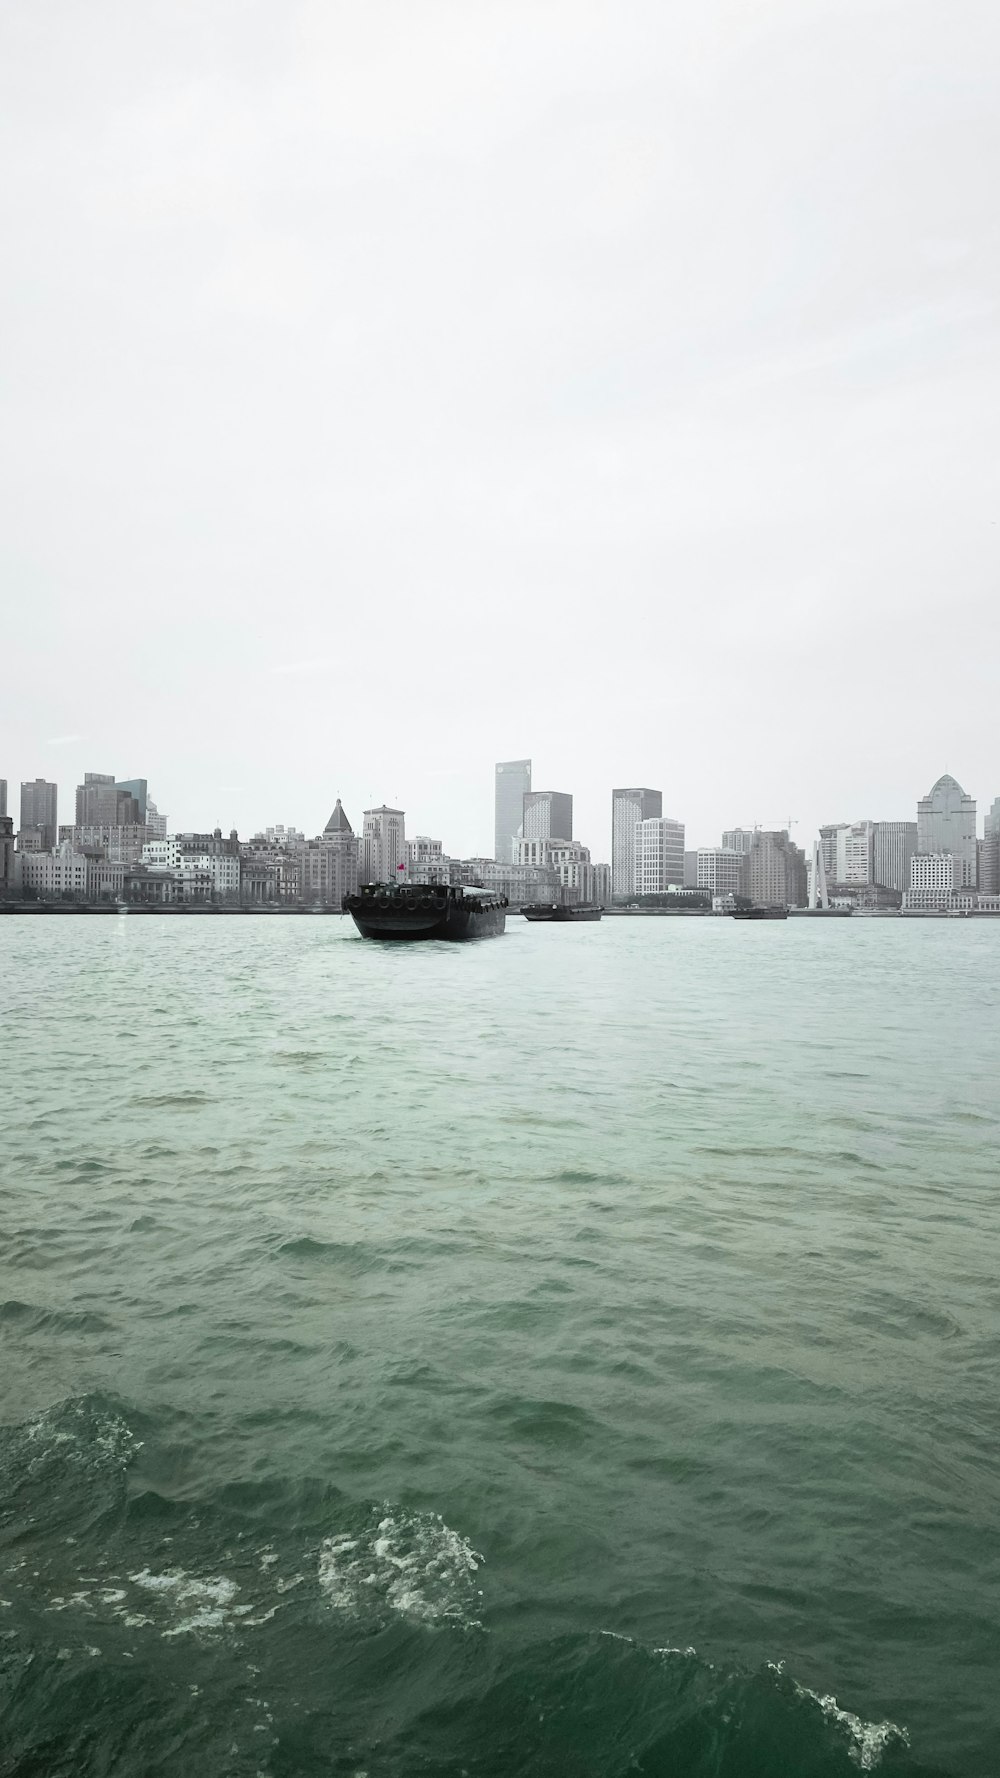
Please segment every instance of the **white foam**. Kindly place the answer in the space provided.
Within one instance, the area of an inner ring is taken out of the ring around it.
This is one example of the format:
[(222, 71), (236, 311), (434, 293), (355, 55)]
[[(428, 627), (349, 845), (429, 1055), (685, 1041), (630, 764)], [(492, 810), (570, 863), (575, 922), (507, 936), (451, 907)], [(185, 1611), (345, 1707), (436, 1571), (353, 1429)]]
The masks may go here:
[(479, 1627), (473, 1613), (482, 1594), (473, 1581), (484, 1558), (436, 1514), (383, 1509), (383, 1515), (370, 1528), (356, 1535), (341, 1533), (325, 1538), (319, 1550), (318, 1581), (330, 1605), (348, 1615), (393, 1614), (409, 1621), (427, 1624), (450, 1623)]
[(840, 1707), (836, 1698), (833, 1694), (822, 1695), (793, 1681), (795, 1693), (800, 1697), (807, 1698), (818, 1706), (827, 1720), (842, 1729), (848, 1738), (848, 1756), (862, 1771), (871, 1771), (880, 1764), (883, 1753), (893, 1745), (909, 1746), (909, 1736), (906, 1729), (888, 1720), (877, 1722), (866, 1721), (855, 1714)]

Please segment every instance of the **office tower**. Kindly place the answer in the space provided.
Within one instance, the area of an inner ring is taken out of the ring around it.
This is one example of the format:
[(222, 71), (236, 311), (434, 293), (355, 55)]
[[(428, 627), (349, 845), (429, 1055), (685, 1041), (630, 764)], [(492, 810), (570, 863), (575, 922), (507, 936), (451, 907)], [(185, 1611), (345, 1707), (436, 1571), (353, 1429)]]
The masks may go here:
[(755, 829), (748, 830), (738, 827), (732, 830), (725, 830), (722, 835), (722, 848), (737, 851), (741, 856), (745, 856), (750, 851), (753, 844)]
[(739, 893), (744, 854), (732, 847), (702, 848), (697, 851), (697, 870), (696, 887), (719, 897)]
[(531, 838), (573, 840), (573, 798), (571, 794), (551, 791), (527, 791), (523, 799), (522, 834), (525, 839)]
[(830, 824), (819, 829), (825, 871), (828, 884), (849, 885), (870, 885), (874, 880), (874, 843), (875, 823), (867, 820), (850, 824)]
[(976, 821), (976, 803), (948, 773), (937, 780), (928, 795), (919, 801), (917, 807), (917, 853), (921, 855), (952, 854), (956, 860), (955, 875), (955, 888), (975, 888), (977, 864)]
[(6, 817), (7, 813), (7, 781), (4, 779), (0, 779), (0, 818)]
[(662, 817), (662, 791), (645, 787), (612, 789), (612, 896), (629, 898), (635, 891), (635, 831), (637, 822)]
[(399, 881), (406, 860), (405, 841), (405, 812), (383, 806), (364, 812), (361, 852), (360, 881), (370, 883)]
[(132, 796), (135, 800), (138, 812), (136, 818), (140, 823), (146, 823), (148, 806), (147, 780), (142, 779), (127, 781), (118, 781), (115, 787), (118, 793)]
[(669, 817), (653, 817), (636, 822), (634, 832), (634, 894), (663, 894), (671, 889), (683, 888), (684, 872), (685, 828), (683, 823)]
[(901, 893), (909, 890), (911, 879), (911, 861), (916, 851), (917, 841), (917, 822), (878, 822), (874, 824), (873, 859), (873, 880), (876, 886)]
[[(132, 785), (118, 785), (112, 775), (86, 772), (83, 785), (76, 787), (76, 823), (77, 827), (144, 825), (146, 799), (145, 780), (132, 781)], [(142, 802), (135, 793), (133, 786), (141, 786)]]
[(791, 841), (787, 830), (755, 830), (751, 849), (744, 856), (739, 891), (758, 905), (806, 906), (808, 898), (807, 866), (804, 851)]
[(978, 885), (981, 892), (988, 894), (1000, 894), (1000, 798), (996, 798), (984, 818), (984, 836), (979, 850), (980, 868)]
[(149, 839), (165, 839), (167, 832), (167, 819), (165, 814), (161, 814), (152, 798), (146, 797), (145, 824)]
[(531, 760), (526, 759), (496, 763), (495, 769), (495, 862), (508, 865), (512, 862), (514, 841), (520, 834), (523, 815), (524, 796), (531, 791)]
[(39, 850), (51, 851), (57, 845), (57, 785), (38, 777), (35, 781), (21, 782), (20, 795), (20, 829), (22, 833), (35, 832), (39, 835)]

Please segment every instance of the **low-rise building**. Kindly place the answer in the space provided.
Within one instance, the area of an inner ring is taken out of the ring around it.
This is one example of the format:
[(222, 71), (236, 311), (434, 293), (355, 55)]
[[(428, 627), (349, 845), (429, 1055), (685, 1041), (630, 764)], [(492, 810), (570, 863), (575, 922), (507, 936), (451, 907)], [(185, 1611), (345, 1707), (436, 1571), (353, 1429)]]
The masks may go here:
[(44, 899), (86, 895), (88, 859), (85, 855), (74, 850), (70, 842), (61, 842), (53, 851), (21, 853), (21, 876), (23, 893)]

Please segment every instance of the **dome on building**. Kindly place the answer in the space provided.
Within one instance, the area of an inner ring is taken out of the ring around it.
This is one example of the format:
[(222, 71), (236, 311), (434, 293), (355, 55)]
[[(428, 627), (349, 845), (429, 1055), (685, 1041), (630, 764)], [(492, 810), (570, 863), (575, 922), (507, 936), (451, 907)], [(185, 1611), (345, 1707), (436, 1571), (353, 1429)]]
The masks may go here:
[(325, 834), (353, 833), (353, 829), (338, 797), (333, 811), (324, 830)]

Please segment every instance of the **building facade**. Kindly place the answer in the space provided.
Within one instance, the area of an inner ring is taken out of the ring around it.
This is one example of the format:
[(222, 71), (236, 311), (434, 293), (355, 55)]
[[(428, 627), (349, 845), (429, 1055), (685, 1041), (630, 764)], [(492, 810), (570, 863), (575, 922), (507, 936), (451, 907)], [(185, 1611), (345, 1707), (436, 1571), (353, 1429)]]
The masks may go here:
[(0, 817), (0, 895), (9, 896), (19, 894), (21, 889), (21, 859), (16, 850), (13, 820), (4, 813)]
[(89, 853), (99, 853), (113, 863), (133, 864), (141, 858), (143, 847), (150, 836), (144, 823), (131, 823), (118, 825), (84, 824), (59, 827), (59, 841), (70, 841), (76, 849)]
[[(77, 787), (76, 794), (75, 825), (80, 826), (145, 825), (146, 792), (144, 779), (131, 781), (131, 786), (117, 784), (112, 774), (85, 773), (83, 784)], [(134, 792), (141, 787), (141, 806), (139, 796)]]
[(300, 893), (303, 900), (313, 904), (340, 907), (345, 896), (357, 892), (359, 877), (359, 844), (339, 797), (322, 835), (298, 848), (300, 864)]
[(65, 840), (53, 850), (40, 852), (24, 852), (21, 857), (22, 892), (45, 899), (69, 896), (85, 897), (87, 888), (87, 871), (88, 861), (85, 855), (74, 850), (71, 842)]
[(708, 891), (714, 898), (734, 895), (739, 892), (744, 854), (732, 847), (700, 848), (696, 854), (697, 864), (696, 887)]
[(808, 899), (808, 877), (805, 853), (791, 840), (787, 830), (758, 830), (754, 831), (753, 844), (744, 857), (739, 891), (757, 906), (806, 906)]
[(405, 813), (383, 805), (378, 808), (364, 812), (361, 851), (360, 881), (367, 883), (396, 882), (406, 863), (405, 832)]
[(514, 841), (520, 836), (523, 818), (524, 798), (531, 790), (531, 759), (497, 762), (495, 769), (495, 862), (506, 865), (512, 862)]
[(984, 818), (984, 835), (980, 850), (980, 864), (979, 887), (984, 894), (995, 895), (1000, 893), (1000, 798), (996, 798)]
[(560, 839), (569, 842), (573, 837), (573, 798), (571, 794), (551, 791), (525, 792), (523, 801), (522, 838)]
[(613, 788), (612, 795), (612, 856), (611, 860), (612, 896), (627, 899), (635, 892), (635, 832), (637, 822), (662, 817), (662, 791), (647, 787)]
[(653, 817), (636, 822), (634, 833), (634, 871), (633, 894), (664, 894), (672, 888), (683, 888), (685, 839), (684, 823), (669, 817)]
[(861, 821), (850, 824), (834, 824), (820, 827), (820, 839), (828, 885), (866, 886), (874, 882), (874, 845), (875, 823), (871, 821)]
[(20, 832), (25, 833), (36, 831), (39, 837), (39, 850), (50, 851), (58, 844), (57, 807), (58, 793), (56, 784), (37, 777), (35, 781), (22, 781), (20, 789)]
[(902, 893), (909, 889), (911, 877), (911, 861), (917, 848), (917, 822), (876, 822), (873, 845), (873, 881), (877, 887)]
[(949, 774), (944, 774), (917, 804), (917, 854), (927, 856), (949, 853), (956, 859), (955, 889), (976, 888), (977, 875), (976, 803)]
[(752, 829), (748, 830), (738, 827), (731, 830), (725, 830), (722, 835), (722, 848), (728, 850), (735, 850), (743, 857), (751, 850), (756, 830)]

